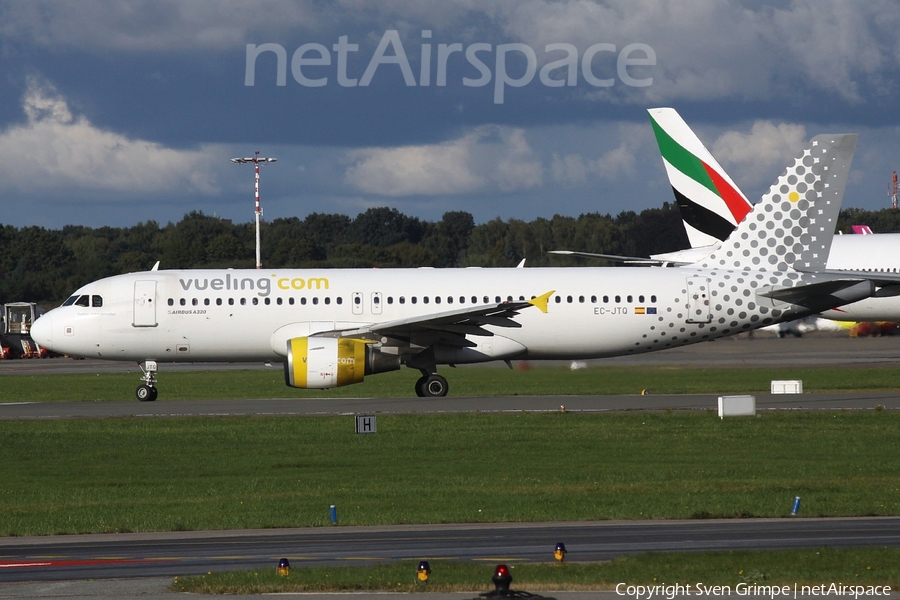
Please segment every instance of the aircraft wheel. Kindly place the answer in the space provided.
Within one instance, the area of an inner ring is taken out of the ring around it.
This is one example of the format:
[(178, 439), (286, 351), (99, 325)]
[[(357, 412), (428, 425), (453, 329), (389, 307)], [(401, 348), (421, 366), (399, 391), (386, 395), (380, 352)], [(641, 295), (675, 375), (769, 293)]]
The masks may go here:
[(158, 398), (158, 393), (157, 388), (146, 385), (140, 385), (136, 390), (136, 396), (138, 400), (142, 402), (154, 401)]
[(425, 378), (425, 381), (421, 387), (424, 397), (445, 397), (448, 392), (448, 382), (443, 376), (436, 374), (432, 374)]
[(428, 380), (428, 376), (422, 376), (416, 381), (415, 386), (415, 390), (417, 397), (425, 397), (426, 395), (424, 388), (425, 384)]

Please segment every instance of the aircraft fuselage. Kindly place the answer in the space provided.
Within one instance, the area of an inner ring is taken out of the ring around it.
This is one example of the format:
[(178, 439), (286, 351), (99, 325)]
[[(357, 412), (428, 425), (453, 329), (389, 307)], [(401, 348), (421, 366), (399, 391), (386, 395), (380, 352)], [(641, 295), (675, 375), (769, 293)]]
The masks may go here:
[[(504, 358), (543, 359), (598, 358), (656, 350), (715, 338), (781, 321), (790, 309), (792, 319), (803, 315), (802, 308), (758, 297), (757, 293), (790, 282), (822, 280), (813, 275), (701, 269), (579, 268), (476, 269), (270, 270), (208, 270), (154, 271), (110, 277), (82, 287), (69, 299), (89, 298), (48, 312), (37, 329), (41, 344), (59, 353), (112, 360), (176, 362), (193, 361), (283, 361), (286, 341), (291, 338), (503, 302), (528, 300), (552, 288), (547, 313), (528, 308), (515, 318), (520, 327), (484, 326), (494, 336), (469, 336), (483, 352), (439, 362), (461, 363)], [(415, 346), (418, 342), (414, 333), (408, 341)]]

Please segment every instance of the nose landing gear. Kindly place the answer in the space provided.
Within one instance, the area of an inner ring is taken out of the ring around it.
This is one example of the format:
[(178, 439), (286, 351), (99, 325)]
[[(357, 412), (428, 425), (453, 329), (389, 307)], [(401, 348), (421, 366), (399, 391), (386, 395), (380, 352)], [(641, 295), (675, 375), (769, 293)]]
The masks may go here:
[(155, 386), (157, 381), (156, 375), (157, 369), (157, 365), (156, 361), (146, 360), (138, 364), (144, 374), (141, 379), (144, 383), (138, 386), (135, 393), (138, 400), (142, 402), (155, 401), (158, 396), (158, 391)]

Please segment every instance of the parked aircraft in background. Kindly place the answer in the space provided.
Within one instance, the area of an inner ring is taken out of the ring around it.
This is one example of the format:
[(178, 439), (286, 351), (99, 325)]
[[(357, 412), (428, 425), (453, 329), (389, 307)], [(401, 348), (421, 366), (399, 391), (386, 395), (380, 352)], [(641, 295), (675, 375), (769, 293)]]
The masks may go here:
[[(692, 249), (651, 257), (657, 260), (668, 259), (675, 262), (694, 262), (698, 256), (712, 253), (723, 243), (752, 209), (752, 204), (675, 110), (671, 108), (658, 108), (649, 110), (650, 118), (663, 160)], [(825, 268), (830, 271), (894, 274), (900, 273), (900, 234), (875, 234), (871, 235), (839, 235), (834, 238)], [(900, 321), (900, 283), (889, 279), (881, 281), (876, 296), (820, 313), (825, 318), (843, 321)], [(867, 226), (862, 232), (872, 234)]]
[(642, 353), (709, 340), (797, 318), (869, 297), (875, 287), (865, 276), (823, 273), (851, 162), (856, 135), (817, 135), (727, 239), (698, 263), (673, 269), (619, 268), (570, 268), (254, 270), (159, 270), (109, 277), (81, 287), (60, 307), (48, 312), (34, 323), (31, 336), (44, 347), (68, 355), (138, 362), (145, 373), (135, 395), (143, 401), (157, 398), (157, 363), (205, 361), (283, 361), (286, 385), (303, 388), (328, 388), (360, 382), (366, 376), (410, 366), (423, 374), (414, 387), (418, 396), (444, 396), (449, 388), (446, 379), (437, 373), (437, 366), (515, 359), (583, 359)]

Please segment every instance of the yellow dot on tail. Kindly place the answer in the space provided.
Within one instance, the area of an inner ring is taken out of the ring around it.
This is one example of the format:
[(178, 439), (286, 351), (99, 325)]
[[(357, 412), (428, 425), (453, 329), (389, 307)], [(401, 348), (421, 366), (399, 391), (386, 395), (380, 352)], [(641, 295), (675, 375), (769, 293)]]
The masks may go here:
[(798, 201), (800, 197), (798, 193), (799, 192), (793, 191), (789, 193), (788, 199), (792, 202), (796, 202)]

